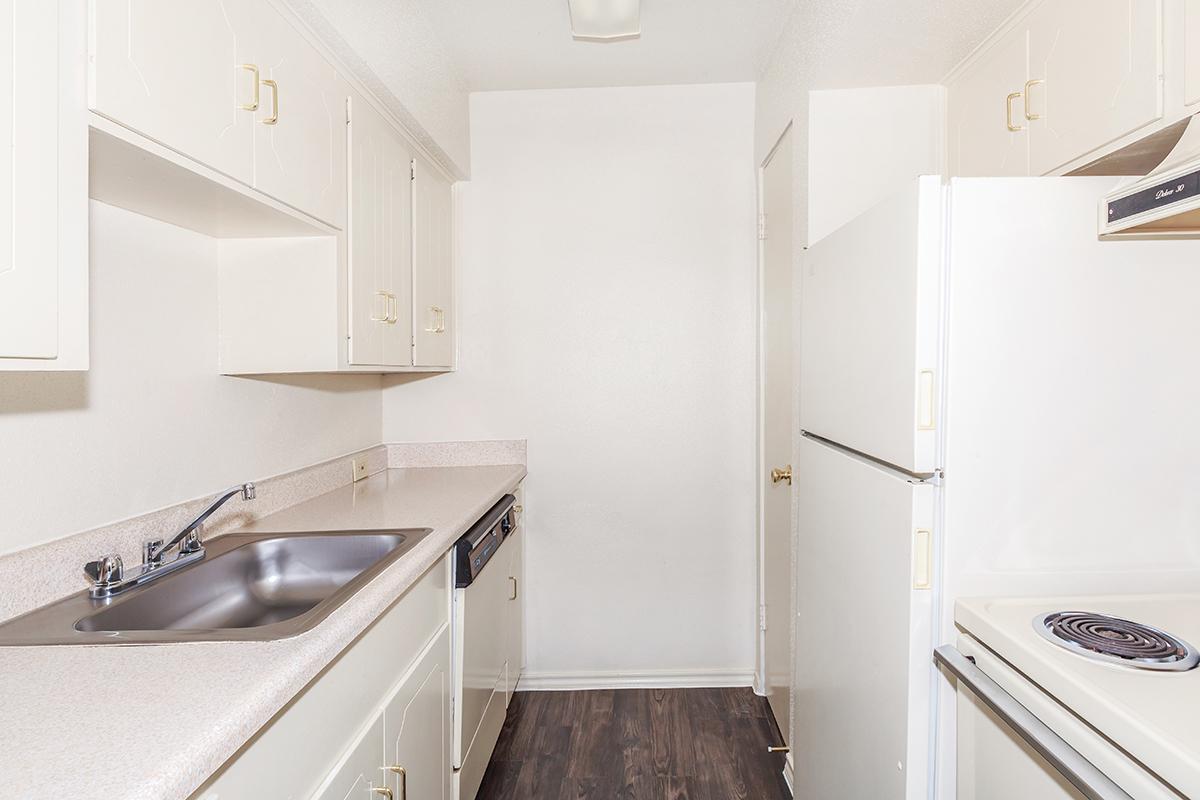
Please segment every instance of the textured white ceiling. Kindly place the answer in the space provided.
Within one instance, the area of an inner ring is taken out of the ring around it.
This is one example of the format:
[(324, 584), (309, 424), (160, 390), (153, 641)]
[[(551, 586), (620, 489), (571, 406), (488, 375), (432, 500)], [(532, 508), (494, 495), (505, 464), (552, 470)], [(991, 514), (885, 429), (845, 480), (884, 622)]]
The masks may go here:
[[(609, 43), (581, 42), (572, 40), (567, 0), (411, 0), (418, 4), (464, 75), (471, 91), (753, 81), (756, 77), (797, 0), (642, 0), (642, 36), (639, 40)], [(364, 6), (390, 0), (358, 0)]]

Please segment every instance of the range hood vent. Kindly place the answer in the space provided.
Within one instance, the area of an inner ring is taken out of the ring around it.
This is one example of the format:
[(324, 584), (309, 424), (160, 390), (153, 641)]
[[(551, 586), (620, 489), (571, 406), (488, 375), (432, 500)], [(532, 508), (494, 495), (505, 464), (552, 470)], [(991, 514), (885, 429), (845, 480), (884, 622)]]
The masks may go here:
[(1200, 123), (1194, 115), (1072, 174), (1086, 175), (1107, 174), (1145, 175), (1124, 183), (1105, 197), (1100, 206), (1099, 232), (1102, 239), (1129, 238), (1200, 238)]

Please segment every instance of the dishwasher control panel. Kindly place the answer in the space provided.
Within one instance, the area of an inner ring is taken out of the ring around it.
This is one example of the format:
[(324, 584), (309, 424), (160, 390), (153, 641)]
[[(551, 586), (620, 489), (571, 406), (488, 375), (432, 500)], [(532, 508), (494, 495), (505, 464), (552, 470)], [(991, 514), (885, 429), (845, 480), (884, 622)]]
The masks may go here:
[(454, 550), (454, 588), (463, 589), (471, 584), (499, 548), (504, 538), (515, 528), (514, 495), (506, 494), (455, 543)]

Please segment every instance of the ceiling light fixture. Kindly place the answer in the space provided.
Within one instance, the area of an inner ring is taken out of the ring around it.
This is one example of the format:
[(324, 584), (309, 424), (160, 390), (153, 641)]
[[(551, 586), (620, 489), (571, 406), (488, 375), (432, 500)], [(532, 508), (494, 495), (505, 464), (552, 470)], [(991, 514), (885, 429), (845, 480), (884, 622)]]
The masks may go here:
[(640, 38), (640, 0), (568, 0), (573, 38), (578, 41), (611, 42)]

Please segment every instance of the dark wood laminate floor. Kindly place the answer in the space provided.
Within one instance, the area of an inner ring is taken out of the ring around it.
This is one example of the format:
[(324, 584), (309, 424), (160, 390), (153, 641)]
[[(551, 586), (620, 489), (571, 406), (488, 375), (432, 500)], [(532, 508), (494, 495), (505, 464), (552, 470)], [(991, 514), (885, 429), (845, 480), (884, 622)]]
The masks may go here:
[(779, 744), (779, 736), (765, 699), (746, 689), (615, 690), (580, 692), (523, 692), (516, 695), (476, 800), (785, 800), (791, 797), (781, 776), (783, 756), (766, 753), (767, 746)]

